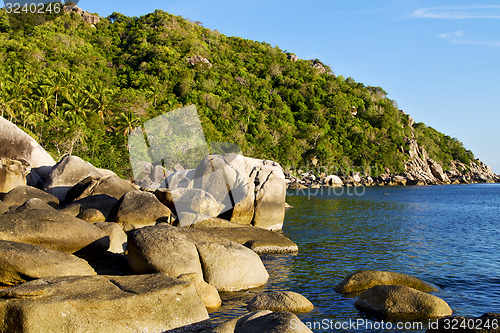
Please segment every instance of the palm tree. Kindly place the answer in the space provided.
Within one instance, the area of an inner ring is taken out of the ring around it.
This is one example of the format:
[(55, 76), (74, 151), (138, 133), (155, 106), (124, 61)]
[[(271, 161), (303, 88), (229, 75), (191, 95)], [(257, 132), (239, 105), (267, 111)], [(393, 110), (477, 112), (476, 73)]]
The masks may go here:
[(119, 113), (121, 114), (116, 117), (116, 123), (119, 130), (122, 131), (124, 136), (127, 136), (133, 132), (135, 128), (139, 126), (140, 124), (140, 119), (135, 113), (130, 110), (126, 110), (126, 111)]
[(78, 91), (72, 94), (66, 94), (66, 102), (62, 103), (65, 110), (64, 115), (75, 122), (77, 118), (86, 119), (87, 117), (88, 103), (89, 99), (86, 95)]

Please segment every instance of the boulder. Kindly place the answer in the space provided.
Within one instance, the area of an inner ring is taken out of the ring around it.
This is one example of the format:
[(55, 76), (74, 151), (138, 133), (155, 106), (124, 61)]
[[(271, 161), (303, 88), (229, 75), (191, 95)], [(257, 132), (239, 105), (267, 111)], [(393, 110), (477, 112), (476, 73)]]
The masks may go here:
[(219, 226), (204, 226), (209, 225), (211, 220), (207, 220), (192, 226), (195, 228), (202, 230), (206, 232), (226, 238), (243, 245), (249, 248), (253, 251), (259, 254), (270, 254), (293, 253), (298, 252), (298, 246), (292, 241), (280, 233), (261, 228), (249, 226), (243, 226), (235, 224), (229, 227), (223, 225)]
[(70, 254), (57, 251), (40, 246), (15, 242), (0, 240), (0, 284), (7, 285), (17, 285), (35, 279), (46, 277), (58, 276), (97, 275), (92, 268), (86, 261)]
[(323, 183), (326, 185), (334, 187), (340, 187), (344, 184), (343, 183), (339, 176), (333, 175), (331, 175), (324, 178)]
[(167, 184), (169, 189), (184, 188), (192, 188), (193, 186), (193, 181), (195, 177), (195, 170), (193, 169), (187, 169), (185, 170), (180, 170), (170, 174), (167, 177)]
[(71, 188), (81, 181), (89, 177), (98, 178), (102, 177), (102, 175), (94, 166), (78, 157), (69, 155), (65, 157), (54, 166), (44, 186), (44, 190), (54, 195), (62, 202), (65, 200), (66, 195)]
[(439, 181), (447, 183), (450, 182), (447, 176), (443, 171), (442, 167), (438, 163), (433, 160), (429, 158), (428, 157), (427, 162), (429, 165), (432, 175), (438, 179)]
[(195, 229), (178, 228), (165, 224), (150, 227), (146, 227), (132, 231), (128, 235), (129, 265), (138, 273), (145, 273), (154, 271), (166, 273), (171, 276), (177, 276), (187, 273), (195, 273), (220, 291), (235, 291), (257, 287), (265, 284), (268, 279), (268, 274), (258, 255), (245, 247), (230, 240)]
[(167, 189), (162, 189), (156, 190), (155, 194), (158, 199), (178, 216), (183, 212), (205, 215), (213, 217), (217, 217), (225, 207), (219, 202), (209, 193), (203, 190), (194, 188), (178, 188), (173, 190)]
[(275, 312), (279, 311), (302, 312), (309, 312), (314, 309), (314, 305), (305, 297), (297, 293), (290, 291), (273, 291), (271, 292), (264, 292), (259, 294), (249, 301), (246, 308), (250, 311), (265, 310), (270, 310)]
[(13, 211), (0, 215), (0, 240), (12, 241), (43, 246), (52, 249), (64, 252), (73, 253), (80, 250), (101, 252), (107, 250), (109, 246), (109, 239), (105, 233), (93, 225), (55, 210), (29, 209), (23, 209), (19, 211)]
[(30, 136), (9, 121), (2, 117), (0, 117), (0, 159), (2, 157), (20, 161), (26, 161), (27, 165), (45, 180), (48, 176), (55, 162), (49, 154)]
[(380, 315), (392, 317), (402, 316), (405, 317), (428, 318), (435, 318), (439, 317), (450, 316), (453, 312), (447, 303), (438, 297), (409, 287), (397, 285), (380, 285), (371, 288), (364, 292), (356, 302), (355, 305), (361, 311), (373, 312)]
[(471, 317), (454, 316), (440, 319), (432, 323), (435, 326), (428, 329), (425, 333), (500, 333), (500, 313), (486, 313), (478, 317), (469, 318)]
[(117, 204), (119, 200), (115, 198), (108, 195), (102, 194), (97, 194), (99, 195), (94, 195), (77, 200), (62, 206), (59, 210), (69, 215), (74, 216), (78, 216), (87, 210), (91, 209), (93, 210), (97, 210), (104, 216), (105, 220), (109, 219), (110, 214), (113, 209)]
[(193, 284), (160, 274), (151, 275), (63, 277), (45, 278), (29, 282), (16, 287), (0, 290), (0, 318), (4, 332), (23, 332), (27, 333), (44, 332), (105, 332), (109, 333), (136, 332), (162, 332), (178, 328), (210, 327), (208, 312), (197, 294)]
[(284, 177), (281, 177), (272, 171), (266, 176), (264, 170), (259, 170), (256, 175), (256, 181), (259, 185), (256, 186), (255, 206), (255, 214), (253, 222), (254, 226), (272, 230), (281, 230), (283, 225), (285, 207), (286, 187), (284, 183)]
[(25, 202), (23, 205), (19, 206), (12, 206), (11, 205), (10, 210), (14, 210), (20, 212), (20, 211), (31, 210), (41, 210), (56, 211), (56, 209), (55, 208), (44, 201), (38, 198), (32, 198)]
[(109, 215), (109, 221), (113, 221), (121, 225), (124, 231), (129, 231), (133, 229), (154, 225), (157, 223), (164, 222), (171, 223), (171, 210), (159, 201), (154, 194), (137, 190), (126, 193), (120, 200), (119, 200)]
[(19, 186), (24, 186), (27, 184), (26, 180), (26, 176), (28, 172), (26, 164), (19, 161), (6, 158), (0, 158), (0, 193), (6, 193)]
[(253, 333), (257, 332), (262, 333), (313, 333), (294, 313), (286, 312), (256, 311), (258, 312), (252, 312), (230, 320), (223, 323), (211, 330), (210, 332), (217, 333)]
[(3, 200), (9, 207), (14, 206), (19, 206), (23, 204), (30, 199), (35, 198), (39, 199), (53, 207), (57, 208), (59, 204), (59, 200), (51, 194), (30, 186), (18, 186), (10, 191), (5, 195)]
[(182, 275), (178, 276), (179, 279), (193, 283), (195, 287), (197, 293), (207, 309), (214, 309), (220, 307), (222, 303), (221, 299), (218, 292), (216, 288), (205, 282), (202, 277), (197, 274), (193, 273), (182, 274)]
[(79, 213), (76, 217), (85, 221), (89, 223), (93, 223), (93, 224), (106, 221), (106, 217), (104, 215), (100, 210), (93, 208), (87, 208)]
[(137, 190), (132, 184), (127, 181), (122, 179), (115, 175), (112, 176), (109, 176), (97, 178), (91, 176), (84, 179), (71, 188), (66, 195), (65, 201), (68, 202), (85, 198), (90, 196), (99, 195), (106, 195), (114, 198), (119, 199), (125, 194), (130, 191)]
[(395, 272), (381, 271), (368, 270), (366, 271), (360, 271), (346, 277), (340, 284), (336, 286), (335, 291), (341, 293), (353, 293), (368, 289), (380, 285), (399, 285), (413, 288), (425, 292), (437, 291), (437, 288), (430, 284), (417, 278), (404, 274)]
[(97, 222), (93, 225), (106, 233), (110, 240), (110, 245), (108, 251), (110, 252), (119, 254), (124, 253), (127, 249), (127, 236), (123, 230), (118, 224), (111, 222)]

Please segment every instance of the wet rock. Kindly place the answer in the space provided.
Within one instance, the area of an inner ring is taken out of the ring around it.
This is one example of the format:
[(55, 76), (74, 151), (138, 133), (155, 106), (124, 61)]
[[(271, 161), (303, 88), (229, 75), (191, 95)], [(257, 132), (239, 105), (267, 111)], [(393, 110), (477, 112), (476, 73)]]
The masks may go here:
[(340, 284), (336, 286), (335, 291), (341, 293), (352, 293), (362, 291), (378, 285), (399, 285), (413, 288), (425, 292), (437, 291), (438, 289), (430, 284), (417, 278), (404, 274), (395, 272), (381, 271), (368, 270), (366, 271), (360, 271), (346, 277)]
[(297, 293), (289, 291), (274, 291), (272, 292), (268, 292), (260, 293), (247, 304), (247, 310), (251, 311), (264, 310), (279, 311), (302, 312), (309, 312), (313, 310), (314, 306), (307, 298)]
[[(105, 332), (109, 333), (136, 332), (162, 332), (178, 328), (188, 328), (195, 325), (200, 328), (209, 326), (209, 317), (205, 307), (197, 294), (193, 284), (160, 274), (150, 275), (67, 277), (45, 278), (29, 282), (17, 287), (0, 290), (0, 319), (6, 332)], [(11, 313), (22, 313), (22, 316), (12, 316)]]
[(7, 285), (17, 285), (35, 279), (44, 277), (61, 276), (96, 275), (96, 273), (86, 261), (70, 254), (49, 249), (45, 247), (15, 242), (0, 240), (0, 284)]
[(19, 211), (13, 211), (0, 215), (0, 240), (12, 241), (43, 246), (52, 249), (64, 252), (73, 253), (77, 251), (92, 251), (99, 252), (106, 251), (109, 246), (109, 240), (106, 234), (91, 224), (55, 210), (26, 209)]
[(136, 190), (125, 194), (114, 207), (108, 219), (121, 225), (124, 231), (129, 231), (133, 229), (154, 225), (163, 222), (171, 223), (171, 210), (159, 201), (154, 194)]
[(195, 273), (220, 291), (234, 291), (261, 286), (267, 282), (268, 275), (262, 262), (257, 254), (243, 246), (230, 240), (195, 229), (178, 228), (165, 224), (137, 229), (128, 234), (129, 261), (132, 268), (138, 273), (150, 272), (154, 271), (163, 272), (171, 276), (177, 276), (187, 273)]
[(209, 332), (218, 333), (253, 333), (257, 332), (262, 333), (269, 333), (273, 332), (282, 333), (313, 333), (295, 314), (288, 312), (257, 311), (246, 314), (223, 323), (213, 329)]
[(356, 302), (355, 305), (359, 310), (376, 313), (380, 315), (393, 317), (397, 316), (423, 318), (435, 318), (439, 317), (450, 316), (453, 312), (447, 303), (438, 297), (409, 287), (394, 285), (380, 285), (371, 288), (364, 292)]
[(53, 195), (33, 187), (29, 186), (18, 186), (10, 191), (5, 195), (3, 200), (6, 205), (10, 206), (19, 206), (23, 204), (30, 199), (35, 198), (39, 199), (53, 207), (57, 208), (59, 204), (59, 200)]

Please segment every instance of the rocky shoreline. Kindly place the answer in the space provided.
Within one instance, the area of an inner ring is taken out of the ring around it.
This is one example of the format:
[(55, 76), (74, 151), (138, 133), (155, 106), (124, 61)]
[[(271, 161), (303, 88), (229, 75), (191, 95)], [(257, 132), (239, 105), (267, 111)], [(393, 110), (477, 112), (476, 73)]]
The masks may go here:
[[(287, 180), (281, 166), (273, 161), (259, 160), (233, 154), (206, 156), (195, 169), (186, 170), (178, 168), (169, 172), (158, 172), (158, 167), (145, 164), (141, 187), (120, 178), (110, 171), (97, 168), (75, 156), (65, 156), (57, 163), (29, 136), (5, 119), (0, 120), (0, 332), (167, 332), (313, 332), (296, 315), (313, 310), (314, 305), (303, 296), (292, 291), (260, 292), (247, 305), (247, 314), (211, 328), (209, 311), (221, 306), (220, 292), (234, 292), (264, 286), (270, 277), (259, 255), (298, 252), (298, 246), (280, 232), (284, 222)], [(364, 292), (356, 303), (358, 309), (386, 315), (437, 317), (449, 316), (453, 313), (444, 301), (428, 293), (435, 289), (423, 281), (397, 273), (366, 271), (349, 276), (335, 289), (340, 293)], [(354, 175), (353, 180), (341, 179), (343, 185), (357, 186), (364, 178)], [(334, 176), (321, 179), (321, 183), (338, 184)], [(308, 175), (310, 182), (304, 186), (312, 187), (317, 180)], [(154, 183), (161, 184), (159, 189), (151, 189)], [(388, 309), (387, 302), (398, 303)]]

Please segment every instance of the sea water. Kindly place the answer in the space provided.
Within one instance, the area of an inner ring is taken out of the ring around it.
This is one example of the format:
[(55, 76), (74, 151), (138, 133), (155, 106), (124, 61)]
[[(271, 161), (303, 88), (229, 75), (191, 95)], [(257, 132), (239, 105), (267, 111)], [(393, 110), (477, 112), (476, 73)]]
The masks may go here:
[(292, 290), (305, 296), (316, 306), (312, 312), (298, 315), (301, 320), (315, 332), (339, 331), (344, 332), (364, 331), (371, 332), (424, 332), (428, 322), (386, 322), (358, 311), (354, 306), (357, 296), (347, 296), (336, 293), (334, 289), (346, 276), (358, 270), (385, 270), (405, 273), (434, 284), (441, 289), (434, 294), (447, 302), (453, 310), (455, 315), (478, 316), (487, 312), (500, 312), (500, 184), (476, 184), (468, 185), (350, 188), (332, 190), (288, 191), (287, 202), (295, 208), (287, 209), (283, 233), (299, 245), (299, 253), (295, 255), (268, 255), (261, 257), (270, 274), (269, 284), (261, 288), (243, 292), (222, 294), (223, 307), (210, 315), (213, 321), (217, 323), (245, 313), (245, 303), (258, 292), (273, 290)]

